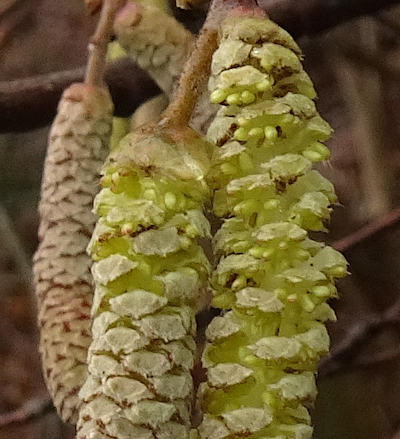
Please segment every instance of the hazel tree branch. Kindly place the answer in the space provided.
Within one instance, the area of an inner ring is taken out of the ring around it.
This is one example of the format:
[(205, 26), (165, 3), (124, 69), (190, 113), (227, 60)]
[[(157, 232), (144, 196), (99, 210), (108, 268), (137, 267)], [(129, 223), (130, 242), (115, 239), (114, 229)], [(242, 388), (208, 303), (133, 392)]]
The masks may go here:
[(345, 252), (382, 232), (386, 231), (400, 224), (400, 207), (393, 210), (386, 215), (362, 227), (353, 233), (337, 241), (332, 246), (337, 250), (341, 252)]
[[(24, 79), (0, 82), (0, 132), (18, 131), (17, 132), (27, 131), (47, 125), (54, 118), (58, 102), (64, 89), (74, 82), (82, 82), (85, 74), (85, 68), (80, 68)], [(107, 68), (105, 74), (105, 79), (113, 99), (117, 116), (128, 116), (142, 103), (148, 99), (160, 93), (159, 89), (145, 72), (127, 59), (123, 59), (110, 64)]]
[[(74, 82), (81, 81), (84, 75), (83, 69), (53, 73), (38, 77), (6, 82), (0, 82), (0, 132), (15, 131), (25, 131), (47, 125), (54, 117), (58, 101), (64, 88)], [(328, 2), (324, 0), (258, 0), (259, 6), (267, 12), (271, 18), (284, 27), (295, 36), (310, 35), (323, 31), (340, 23), (358, 16), (377, 12), (395, 4), (399, 4), (400, 0), (332, 0)], [(106, 81), (110, 89), (116, 109), (116, 114), (120, 116), (126, 116), (130, 114), (143, 102), (156, 95), (159, 91), (147, 74), (127, 61), (112, 64), (106, 71)]]
[(89, 55), (87, 67), (85, 74), (85, 83), (95, 86), (102, 86), (106, 67), (106, 56), (108, 44), (112, 33), (113, 24), (116, 12), (123, 4), (124, 0), (106, 0), (101, 11), (100, 18), (97, 27), (93, 36), (91, 37), (89, 47)]
[(312, 35), (333, 27), (341, 23), (363, 15), (373, 14), (400, 2), (397, 0), (332, 0), (328, 1), (324, 0), (258, 0), (259, 6), (267, 12), (271, 19), (275, 21), (286, 29), (290, 33), (297, 38), (304, 35)]
[(400, 354), (399, 350), (393, 351), (386, 351), (378, 353), (376, 355), (368, 357), (359, 356), (358, 354), (370, 337), (388, 326), (400, 324), (400, 298), (382, 314), (372, 316), (366, 320), (355, 325), (347, 330), (346, 334), (340, 343), (332, 349), (329, 355), (320, 362), (319, 371), (320, 376), (328, 376), (350, 367), (364, 367), (384, 361), (390, 360), (399, 356)]

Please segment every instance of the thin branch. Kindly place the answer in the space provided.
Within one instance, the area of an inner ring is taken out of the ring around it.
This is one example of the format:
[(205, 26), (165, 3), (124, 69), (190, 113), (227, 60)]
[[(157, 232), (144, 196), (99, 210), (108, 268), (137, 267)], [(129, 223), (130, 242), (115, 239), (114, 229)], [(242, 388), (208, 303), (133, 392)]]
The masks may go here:
[[(64, 89), (74, 82), (83, 82), (85, 68), (71, 70), (52, 73), (31, 78), (0, 82), (0, 132), (8, 132), (12, 131), (23, 132), (44, 126), (50, 123), (56, 114), (57, 104)], [(110, 90), (114, 104), (116, 115), (123, 117), (132, 114), (135, 109), (148, 99), (160, 93), (158, 86), (153, 82), (145, 72), (127, 59), (123, 59), (109, 64), (106, 69), (105, 80)]]
[[(365, 321), (353, 326), (347, 333), (343, 340), (335, 347), (331, 351), (330, 355), (326, 357), (321, 361), (319, 369), (320, 376), (327, 376), (349, 367), (353, 366), (371, 365), (380, 361), (387, 361), (389, 357), (387, 352), (376, 355), (375, 362), (373, 358), (368, 360), (357, 357), (357, 352), (371, 336), (387, 326), (400, 324), (400, 298), (392, 306), (381, 315), (371, 317)], [(393, 359), (393, 352), (389, 358)], [(399, 354), (396, 351), (396, 356)]]
[(180, 78), (178, 87), (172, 102), (162, 116), (162, 122), (187, 125), (189, 121), (203, 86), (208, 76), (210, 69), (212, 56), (217, 47), (217, 40), (219, 24), (233, 9), (240, 7), (242, 12), (247, 11), (244, 13), (264, 14), (258, 7), (255, 0), (213, 0), (209, 9), (206, 20), (196, 41), (195, 47), (190, 57), (186, 63), (182, 74)]
[(382, 232), (386, 231), (400, 224), (400, 206), (383, 217), (376, 220), (366, 225), (355, 232), (335, 242), (333, 246), (337, 251), (345, 252)]
[(102, 5), (103, 1), (104, 0), (84, 0), (84, 4), (86, 9), (90, 15), (93, 15), (99, 11)]
[(184, 71), (181, 77), (177, 91), (173, 100), (163, 115), (163, 122), (166, 122), (186, 125), (188, 122), (192, 113), (202, 86), (208, 76), (206, 72), (209, 72), (212, 55), (217, 47), (217, 28), (208, 28), (206, 25), (202, 30), (196, 42), (196, 46), (191, 56), (185, 66)]
[[(83, 71), (76, 71), (59, 72), (39, 77), (7, 82), (0, 82), (0, 132), (15, 131), (24, 131), (47, 125), (54, 117), (57, 104), (63, 90), (73, 82), (82, 81)], [(295, 36), (310, 35), (320, 32), (347, 20), (361, 15), (373, 13), (400, 2), (400, 0), (333, 0), (328, 2), (324, 0), (259, 0), (259, 4), (271, 17)], [(113, 82), (118, 93), (116, 97), (112, 92), (117, 115), (126, 116), (132, 113), (141, 103), (159, 93), (158, 89), (141, 69), (131, 67), (129, 71), (124, 71), (126, 62), (114, 66), (106, 72), (107, 83)], [(117, 77), (116, 81), (113, 76)]]
[(33, 398), (27, 401), (26, 403), (16, 410), (12, 412), (0, 414), (0, 428), (7, 427), (14, 424), (20, 424), (25, 423), (35, 418), (37, 418), (55, 410), (52, 402), (49, 397), (39, 397), (37, 398)]
[(312, 35), (324, 31), (344, 22), (363, 15), (372, 14), (399, 3), (399, 0), (332, 0), (328, 1), (324, 0), (258, 0), (259, 6), (267, 12), (272, 19), (287, 29), (293, 36), (298, 37), (304, 35)]
[(91, 38), (89, 46), (89, 55), (85, 79), (85, 83), (95, 86), (102, 86), (105, 72), (107, 47), (112, 33), (113, 24), (116, 12), (121, 7), (125, 0), (105, 0), (103, 4), (99, 21), (94, 34)]

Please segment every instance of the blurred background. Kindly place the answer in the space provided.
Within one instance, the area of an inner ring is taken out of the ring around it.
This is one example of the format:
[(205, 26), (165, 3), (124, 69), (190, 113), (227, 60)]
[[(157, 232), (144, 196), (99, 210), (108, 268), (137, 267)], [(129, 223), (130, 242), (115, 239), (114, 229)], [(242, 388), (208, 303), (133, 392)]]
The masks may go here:
[[(321, 172), (334, 182), (341, 203), (335, 210), (326, 239), (344, 252), (350, 264), (351, 275), (339, 284), (341, 300), (333, 303), (339, 322), (329, 327), (332, 338), (332, 355), (320, 364), (319, 395), (314, 412), (315, 439), (400, 439), (400, 189), (400, 7), (393, 7), (339, 25), (332, 29), (298, 39), (305, 55), (305, 63), (319, 93), (318, 110), (333, 126), (335, 133), (330, 143), (332, 158), (328, 165), (321, 167)], [(73, 428), (62, 423), (50, 403), (41, 375), (40, 359), (38, 355), (35, 302), (31, 288), (31, 257), (37, 245), (39, 191), (49, 125), (28, 131), (15, 120), (13, 131), (0, 133), (0, 438), (65, 439), (73, 437)], [(7, 81), (84, 67), (87, 53), (86, 48), (95, 20), (86, 14), (81, 0), (0, 0), (0, 90), (4, 94)], [(202, 14), (198, 12), (180, 12), (178, 17), (195, 29)]]

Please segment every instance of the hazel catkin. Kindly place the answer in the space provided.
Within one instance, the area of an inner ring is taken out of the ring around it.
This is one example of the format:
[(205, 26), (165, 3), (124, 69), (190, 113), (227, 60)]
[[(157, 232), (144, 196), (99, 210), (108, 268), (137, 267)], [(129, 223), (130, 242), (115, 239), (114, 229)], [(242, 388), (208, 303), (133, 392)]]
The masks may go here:
[(34, 258), (34, 278), (39, 311), (40, 345), (44, 376), (48, 389), (61, 418), (65, 421), (76, 422), (79, 404), (78, 393), (86, 378), (87, 370), (86, 361), (87, 349), (90, 343), (90, 309), (92, 301), (93, 288), (90, 270), (91, 260), (85, 251), (95, 224), (95, 217), (91, 211), (94, 197), (98, 190), (99, 172), (108, 150), (112, 116), (112, 103), (108, 92), (102, 88), (81, 84), (74, 84), (65, 91), (59, 104), (57, 116), (51, 128), (42, 182), (41, 200), (39, 205), (40, 221), (39, 235), (40, 243)]
[(188, 129), (175, 129), (152, 124), (128, 134), (111, 153), (103, 169), (102, 189), (95, 201), (95, 211), (99, 218), (89, 248), (95, 262), (92, 270), (96, 286), (93, 308), (93, 340), (89, 349), (88, 362), (89, 376), (80, 393), (83, 403), (77, 428), (77, 437), (96, 439), (110, 437), (144, 439), (156, 438), (163, 439), (188, 438), (191, 430), (191, 409), (193, 397), (193, 382), (191, 374), (196, 354), (195, 333), (195, 312), (205, 288), (209, 270), (209, 263), (197, 240), (210, 236), (209, 224), (203, 213), (203, 204), (210, 195), (205, 179), (209, 164), (208, 144)]
[(333, 280), (346, 274), (346, 261), (340, 253), (309, 237), (309, 231), (322, 231), (336, 198), (332, 184), (312, 168), (313, 164), (327, 159), (330, 153), (323, 143), (331, 133), (330, 127), (318, 114), (313, 101), (316, 96), (311, 80), (302, 68), (300, 49), (289, 34), (268, 19), (260, 17), (230, 16), (221, 25), (219, 49), (214, 54), (210, 81), (211, 101), (221, 106), (208, 131), (208, 139), (218, 146), (210, 175), (210, 184), (214, 190), (213, 210), (224, 221), (214, 238), (214, 252), (220, 260), (211, 277), (213, 292), (212, 306), (221, 309), (221, 314), (212, 321), (207, 330), (208, 341), (203, 356), (203, 364), (207, 371), (207, 382), (202, 385), (200, 394), (204, 417), (199, 429), (201, 439), (238, 439), (244, 437), (251, 439), (311, 439), (312, 429), (308, 409), (316, 397), (315, 373), (318, 360), (329, 350), (329, 337), (323, 322), (336, 319), (326, 300), (337, 295)]

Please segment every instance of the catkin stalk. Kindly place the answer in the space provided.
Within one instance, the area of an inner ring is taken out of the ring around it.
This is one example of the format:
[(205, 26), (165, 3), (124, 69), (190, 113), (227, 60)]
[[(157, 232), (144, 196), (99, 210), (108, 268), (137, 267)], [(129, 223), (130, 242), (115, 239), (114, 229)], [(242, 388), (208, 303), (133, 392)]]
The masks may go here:
[(223, 312), (212, 321), (207, 330), (208, 342), (203, 355), (203, 364), (207, 371), (207, 380), (200, 391), (204, 418), (199, 430), (201, 439), (310, 439), (312, 435), (309, 411), (316, 395), (315, 374), (318, 361), (329, 350), (329, 337), (323, 322), (336, 319), (326, 300), (337, 295), (333, 280), (346, 274), (346, 261), (340, 253), (309, 237), (309, 231), (324, 231), (323, 222), (329, 219), (332, 204), (336, 201), (333, 185), (312, 168), (312, 164), (329, 158), (329, 151), (321, 142), (327, 140), (331, 132), (329, 125), (319, 116), (312, 100), (316, 97), (312, 83), (302, 67), (300, 49), (288, 34), (268, 19), (260, 17), (231, 16), (223, 22), (220, 33), (220, 45), (213, 58), (210, 86), (212, 102), (220, 104), (220, 108), (208, 131), (208, 139), (219, 147), (215, 155), (210, 179), (214, 192), (214, 213), (223, 219), (223, 224), (214, 238), (214, 251), (220, 260), (210, 279), (214, 292), (212, 305)]
[(40, 243), (34, 258), (34, 277), (39, 311), (40, 345), (44, 375), (48, 389), (61, 418), (65, 421), (76, 422), (79, 403), (78, 392), (85, 380), (87, 372), (86, 361), (87, 349), (90, 343), (90, 310), (93, 292), (90, 270), (91, 260), (85, 252), (95, 224), (95, 218), (91, 211), (94, 197), (98, 189), (99, 172), (107, 154), (112, 118), (112, 103), (109, 94), (103, 88), (82, 84), (74, 84), (65, 91), (59, 104), (57, 116), (50, 131), (47, 155), (45, 163), (39, 209), (41, 220), (39, 232)]

